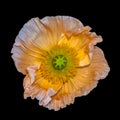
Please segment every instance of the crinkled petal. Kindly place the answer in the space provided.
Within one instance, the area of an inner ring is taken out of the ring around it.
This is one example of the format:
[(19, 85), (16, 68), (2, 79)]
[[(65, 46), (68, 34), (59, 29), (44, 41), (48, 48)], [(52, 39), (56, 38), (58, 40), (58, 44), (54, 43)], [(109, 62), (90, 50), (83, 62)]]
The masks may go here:
[(74, 35), (74, 34), (70, 37), (68, 38), (64, 33), (61, 37), (60, 42), (59, 40), (58, 45), (62, 45), (64, 44), (68, 46), (69, 47), (76, 49), (77, 59), (78, 57), (79, 62), (78, 66), (81, 67), (85, 66), (90, 64), (93, 52), (94, 46), (95, 45), (99, 42), (102, 42), (102, 37), (100, 36), (98, 36), (94, 33), (89, 32), (90, 29), (92, 29), (88, 26), (86, 27), (81, 28), (81, 31), (77, 34)]
[(69, 37), (73, 34), (77, 33), (76, 34), (80, 32), (83, 27), (83, 25), (80, 21), (75, 18), (68, 16), (58, 16), (54, 17), (46, 17), (41, 20), (43, 24), (45, 24), (49, 29), (52, 33), (55, 38), (57, 38), (58, 41), (60, 36), (61, 38), (61, 34), (63, 34), (63, 33), (67, 35)]

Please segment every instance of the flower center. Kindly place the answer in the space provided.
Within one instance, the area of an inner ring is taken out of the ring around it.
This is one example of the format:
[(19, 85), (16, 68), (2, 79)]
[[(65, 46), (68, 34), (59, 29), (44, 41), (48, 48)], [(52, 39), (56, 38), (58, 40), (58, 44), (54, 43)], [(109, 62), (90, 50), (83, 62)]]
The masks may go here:
[[(39, 75), (40, 76), (44, 79), (55, 84), (58, 84), (58, 82), (62, 83), (66, 83), (67, 81), (75, 76), (77, 71), (76, 72), (76, 67), (78, 64), (78, 59), (76, 57), (76, 53), (75, 49), (71, 48), (69, 48), (69, 47), (65, 45), (61, 46), (60, 46), (57, 45), (53, 47), (48, 51), (44, 53), (41, 65), (39, 70), (37, 71)], [(39, 82), (39, 78), (35, 78), (38, 79)]]
[(56, 70), (61, 70), (65, 68), (67, 63), (67, 61), (66, 57), (63, 56), (63, 55), (59, 55), (54, 57), (52, 62), (53, 66)]

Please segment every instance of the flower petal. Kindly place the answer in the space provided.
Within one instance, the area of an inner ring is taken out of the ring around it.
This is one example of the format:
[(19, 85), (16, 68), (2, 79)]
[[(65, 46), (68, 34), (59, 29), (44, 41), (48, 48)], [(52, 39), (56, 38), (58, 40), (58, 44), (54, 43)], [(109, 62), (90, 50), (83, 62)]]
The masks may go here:
[(78, 68), (78, 73), (74, 79), (72, 81), (73, 85), (76, 86), (77, 89), (81, 91), (80, 96), (83, 94), (89, 93), (95, 86), (96, 88), (97, 82), (97, 80), (103, 79), (107, 76), (109, 71), (110, 71), (110, 69), (107, 62), (101, 49), (97, 47), (96, 46), (93, 53), (93, 57), (90, 65), (86, 67)]
[(108, 74), (110, 70), (110, 68), (106, 60), (103, 52), (100, 48), (96, 47), (95, 46), (94, 55), (93, 56), (91, 65), (88, 67), (89, 71), (91, 71), (95, 73), (95, 80), (104, 79)]
[(12, 49), (11, 53), (13, 53), (12, 58), (13, 58), (17, 69), (24, 74), (26, 74), (27, 70), (25, 69), (31, 65), (38, 65), (39, 67), (40, 63), (40, 59), (39, 61), (41, 53), (41, 49), (36, 46), (32, 44), (34, 39), (36, 39), (40, 30), (39, 29), (36, 23), (37, 20), (38, 22), (38, 18), (35, 19), (32, 19), (26, 23), (20, 31), (18, 35), (15, 40), (15, 42)]
[(52, 33), (54, 37), (58, 40), (59, 40), (59, 36), (60, 38), (62, 33), (63, 35), (63, 33), (67, 35), (68, 37), (72, 35), (72, 33), (78, 33), (80, 32), (82, 27), (83, 27), (83, 25), (80, 21), (75, 18), (68, 16), (57, 16), (55, 17), (45, 17), (41, 20), (43, 24), (45, 24), (49, 29)]
[(74, 35), (74, 34), (70, 37), (69, 38), (65, 36), (67, 35), (64, 34), (62, 35), (60, 41), (59, 40), (58, 45), (62, 45), (65, 44), (69, 47), (76, 49), (76, 53), (78, 53), (77, 58), (79, 59), (79, 63), (78, 66), (81, 67), (85, 66), (89, 64), (90, 64), (91, 60), (94, 47), (94, 45), (98, 44), (97, 43), (102, 41), (102, 37), (100, 36), (98, 36), (94, 33), (89, 32), (90, 29), (92, 29), (89, 26), (81, 28), (81, 32), (79, 33)]
[(38, 66), (29, 66), (27, 69), (27, 71), (28, 73), (24, 79), (24, 80), (23, 84), (24, 88), (25, 89), (31, 86), (34, 81), (35, 81), (36, 75), (36, 71), (38, 70)]

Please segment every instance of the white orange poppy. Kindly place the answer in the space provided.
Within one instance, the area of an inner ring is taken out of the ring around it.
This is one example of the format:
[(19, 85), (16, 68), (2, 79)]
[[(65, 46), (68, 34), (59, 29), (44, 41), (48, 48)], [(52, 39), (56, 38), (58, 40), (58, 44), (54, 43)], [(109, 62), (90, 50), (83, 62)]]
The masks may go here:
[(75, 98), (81, 96), (88, 94), (92, 89), (96, 87), (98, 80), (103, 79), (107, 76), (110, 69), (105, 58), (103, 53), (101, 49), (95, 46), (98, 42), (102, 42), (102, 37), (98, 36), (94, 33), (90, 32), (90, 26), (84, 26), (80, 21), (75, 18), (67, 16), (56, 16), (54, 17), (45, 17), (42, 19), (37, 18), (33, 18), (26, 23), (20, 31), (16, 39), (12, 49), (12, 57), (15, 63), (17, 70), (25, 75), (26, 75), (23, 82), (24, 90), (24, 98), (30, 97), (33, 99), (35, 98), (39, 100), (39, 105), (43, 106), (51, 110), (52, 109), (56, 111), (61, 109), (74, 102)]

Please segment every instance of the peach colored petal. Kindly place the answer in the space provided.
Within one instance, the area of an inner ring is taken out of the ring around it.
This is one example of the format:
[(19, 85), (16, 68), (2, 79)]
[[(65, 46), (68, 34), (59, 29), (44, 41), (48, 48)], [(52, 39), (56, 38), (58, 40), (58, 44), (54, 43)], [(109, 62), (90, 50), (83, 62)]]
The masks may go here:
[(26, 76), (24, 79), (24, 80), (23, 84), (24, 88), (25, 89), (32, 85), (32, 84), (35, 80), (36, 76), (36, 73), (34, 73), (38, 70), (38, 66), (29, 66), (27, 69), (28, 74)]
[(27, 70), (26, 70), (28, 66), (33, 65), (38, 65), (39, 67), (40, 63), (40, 59), (39, 61), (41, 53), (41, 52), (40, 48), (36, 45), (35, 46), (35, 42), (33, 45), (33, 41), (38, 38), (38, 35), (40, 31), (37, 25), (36, 26), (36, 21), (38, 21), (38, 18), (34, 19), (32, 19), (23, 26), (15, 40), (15, 42), (12, 49), (11, 53), (13, 53), (12, 58), (14, 59), (15, 63), (17, 69), (25, 75)]
[(68, 16), (58, 16), (54, 17), (45, 17), (42, 19), (41, 20), (44, 25), (45, 23), (45, 27), (46, 25), (52, 33), (55, 38), (59, 40), (59, 37), (61, 37), (61, 34), (65, 33), (66, 35), (70, 36), (74, 33), (78, 33), (80, 32), (82, 27), (83, 27), (83, 25), (80, 21), (75, 18)]
[(97, 47), (96, 46), (93, 53), (93, 57), (90, 65), (85, 67), (79, 68), (78, 69), (78, 73), (74, 79), (72, 81), (73, 85), (77, 87), (77, 89), (81, 89), (82, 92), (81, 95), (84, 94), (89, 93), (89, 91), (91, 91), (95, 86), (96, 88), (97, 82), (97, 80), (104, 79), (108, 74), (110, 70), (110, 69), (107, 62), (101, 49)]
[(69, 47), (76, 49), (76, 53), (78, 54), (77, 56), (79, 60), (79, 62), (78, 66), (81, 67), (85, 66), (89, 64), (90, 64), (93, 52), (94, 46), (95, 45), (99, 42), (102, 42), (102, 37), (100, 36), (98, 36), (94, 33), (89, 32), (91, 28), (88, 26), (81, 28), (81, 30), (78, 34), (74, 34), (70, 37), (69, 38), (64, 34), (62, 34), (62, 35), (59, 42), (58, 41), (58, 45), (62, 45), (64, 44), (68, 46)]

